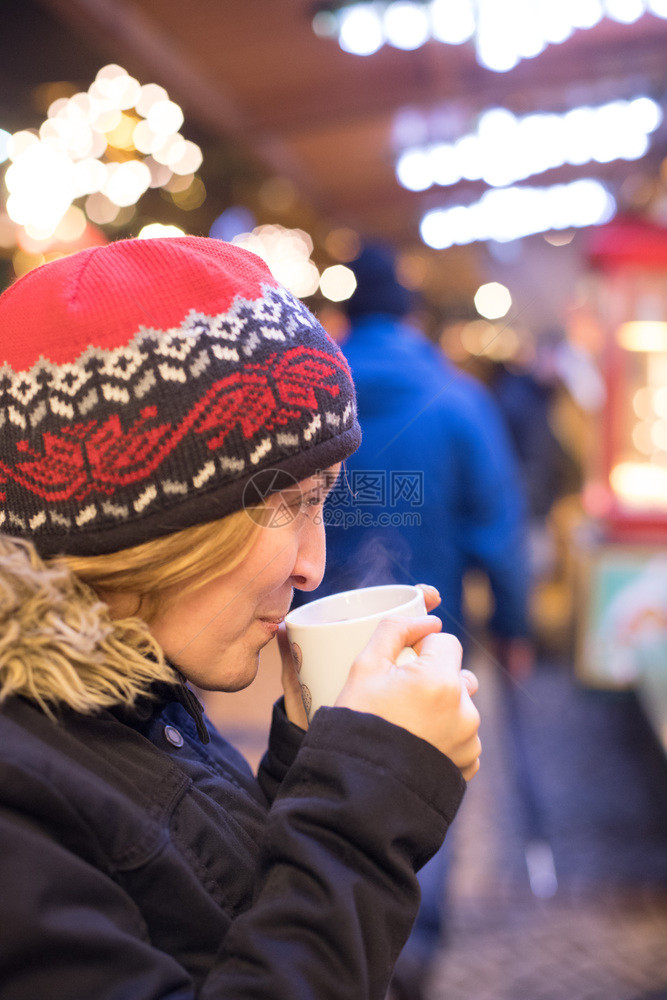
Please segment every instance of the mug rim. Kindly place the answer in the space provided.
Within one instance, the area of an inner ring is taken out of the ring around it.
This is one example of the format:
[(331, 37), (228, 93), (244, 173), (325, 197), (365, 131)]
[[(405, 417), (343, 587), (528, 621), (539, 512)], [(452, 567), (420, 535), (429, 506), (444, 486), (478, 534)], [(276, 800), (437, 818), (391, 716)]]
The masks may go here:
[(423, 593), (417, 585), (409, 584), (381, 584), (360, 588), (353, 588), (333, 594), (328, 595), (308, 603), (288, 612), (284, 620), (286, 625), (303, 629), (310, 629), (321, 628), (333, 625), (340, 625), (342, 622), (316, 622), (300, 621), (299, 616), (316, 605), (323, 605), (351, 594), (361, 594), (391, 589), (408, 592), (405, 600), (382, 612), (373, 612), (368, 614), (355, 616), (348, 620), (356, 622), (362, 622), (398, 611), (413, 600), (417, 594)]

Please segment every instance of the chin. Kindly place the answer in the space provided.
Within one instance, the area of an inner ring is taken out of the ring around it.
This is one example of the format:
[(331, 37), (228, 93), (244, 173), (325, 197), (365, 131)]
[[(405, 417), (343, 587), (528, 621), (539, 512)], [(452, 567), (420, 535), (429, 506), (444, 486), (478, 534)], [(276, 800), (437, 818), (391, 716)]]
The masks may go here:
[(233, 664), (227, 663), (221, 665), (219, 672), (213, 673), (208, 669), (205, 676), (196, 676), (194, 672), (190, 675), (189, 679), (203, 690), (225, 692), (231, 693), (245, 689), (255, 680), (259, 667), (259, 651), (242, 663), (238, 662)]

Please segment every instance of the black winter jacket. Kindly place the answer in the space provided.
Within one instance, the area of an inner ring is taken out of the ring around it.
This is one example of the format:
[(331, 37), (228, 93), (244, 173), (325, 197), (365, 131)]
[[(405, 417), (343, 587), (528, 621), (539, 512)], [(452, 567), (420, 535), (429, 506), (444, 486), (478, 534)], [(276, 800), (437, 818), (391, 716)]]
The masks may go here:
[(466, 787), (459, 770), (432, 746), (377, 717), (336, 708), (320, 709), (306, 735), (286, 719), (281, 703), (275, 707), (269, 746), (256, 779), (243, 759), (212, 727), (208, 745), (199, 740), (194, 718), (177, 699), (183, 692), (162, 684), (160, 697), (149, 710), (103, 712), (92, 718), (65, 711), (55, 724), (30, 702), (16, 697), (0, 707), (0, 997), (4, 1000), (320, 1000), (382, 1000), (394, 962), (410, 930), (419, 903), (415, 872), (439, 846)]

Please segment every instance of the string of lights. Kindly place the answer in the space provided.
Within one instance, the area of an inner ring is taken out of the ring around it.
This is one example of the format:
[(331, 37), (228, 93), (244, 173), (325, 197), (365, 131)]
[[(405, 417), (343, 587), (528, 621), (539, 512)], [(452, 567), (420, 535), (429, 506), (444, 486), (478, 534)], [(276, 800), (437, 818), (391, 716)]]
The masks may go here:
[(632, 24), (645, 14), (667, 19), (667, 0), (362, 0), (358, 2), (320, 5), (313, 18), (313, 29), (319, 36), (336, 38), (344, 51), (360, 56), (371, 56), (386, 45), (405, 50), (414, 50), (432, 40), (449, 45), (458, 45), (473, 42), (479, 65), (496, 72), (508, 72), (524, 59), (535, 58), (549, 46), (564, 43), (575, 31), (590, 29), (604, 18), (623, 24)]
[(592, 162), (605, 163), (618, 159), (635, 160), (645, 155), (650, 145), (650, 136), (662, 124), (663, 114), (660, 105), (649, 97), (641, 96), (629, 101), (619, 100), (595, 107), (587, 106), (576, 107), (563, 114), (536, 113), (517, 118), (505, 108), (486, 109), (479, 117), (476, 128), (452, 142), (440, 142), (416, 145), (403, 150), (396, 161), (396, 176), (401, 186), (413, 191), (422, 191), (434, 186), (449, 186), (464, 180), (481, 180), (493, 187), (501, 187), (567, 164), (577, 166)]
[(435, 249), (445, 249), (455, 245), (463, 245), (478, 241), (506, 242), (537, 233), (596, 225), (607, 222), (614, 216), (616, 209), (615, 199), (602, 182), (589, 178), (583, 178), (573, 182), (545, 187), (519, 186), (487, 190), (479, 200), (469, 205), (457, 205), (428, 211), (420, 222), (420, 235), (425, 244)]

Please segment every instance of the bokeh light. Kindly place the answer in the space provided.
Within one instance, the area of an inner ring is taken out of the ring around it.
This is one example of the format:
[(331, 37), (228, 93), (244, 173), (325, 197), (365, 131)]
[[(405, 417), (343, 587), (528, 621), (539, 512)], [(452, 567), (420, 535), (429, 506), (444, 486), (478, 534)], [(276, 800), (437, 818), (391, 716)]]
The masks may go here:
[(475, 294), (474, 299), (475, 306), (479, 314), (487, 319), (498, 319), (506, 315), (512, 304), (511, 295), (507, 287), (497, 282), (491, 282), (481, 285)]
[(161, 238), (168, 237), (177, 237), (185, 235), (185, 231), (174, 225), (169, 225), (156, 222), (144, 225), (136, 237), (139, 239)]
[(323, 295), (331, 301), (340, 302), (349, 299), (355, 289), (357, 284), (355, 276), (352, 270), (344, 265), (338, 264), (326, 268), (321, 275), (319, 286)]
[(432, 38), (441, 43), (459, 45), (473, 39), (479, 65), (496, 72), (506, 72), (514, 68), (521, 60), (535, 58), (550, 45), (563, 44), (575, 31), (591, 29), (605, 17), (620, 24), (631, 25), (645, 13), (667, 19), (667, 0), (532, 0), (431, 0), (427, 2), (412, 0), (365, 0), (357, 3), (342, 2), (335, 8), (315, 13), (312, 22), (314, 32), (321, 37), (338, 37), (339, 46), (346, 52), (361, 56), (371, 56), (385, 44), (404, 49), (415, 49)]
[(297, 297), (304, 298), (314, 294), (318, 288), (320, 280), (319, 270), (310, 258), (313, 248), (313, 241), (307, 233), (300, 229), (289, 229), (279, 225), (262, 225), (249, 232), (240, 234), (233, 238), (232, 242), (249, 250), (256, 254), (266, 262), (276, 280), (283, 285)]
[(324, 246), (328, 254), (333, 258), (340, 262), (345, 263), (350, 261), (357, 257), (361, 249), (361, 240), (358, 233), (353, 229), (349, 227), (339, 227), (329, 231), (324, 240)]
[(601, 182), (588, 178), (544, 188), (536, 187), (512, 187), (488, 190), (477, 202), (467, 205), (454, 205), (429, 211), (423, 217), (420, 224), (420, 234), (425, 243), (435, 249), (443, 249), (456, 245), (465, 245), (473, 242), (492, 240), (502, 243), (545, 231), (586, 227), (610, 221), (616, 211), (615, 200)]
[(220, 214), (211, 227), (209, 233), (211, 237), (230, 242), (242, 233), (250, 232), (256, 225), (256, 219), (254, 215), (247, 207), (240, 205), (232, 205)]
[(0, 128), (0, 163), (4, 163), (9, 157), (9, 143), (12, 135), (7, 131)]
[(591, 162), (607, 163), (617, 159), (634, 160), (641, 158), (649, 148), (649, 137), (661, 124), (663, 116), (660, 104), (643, 95), (631, 100), (618, 100), (596, 107), (577, 107), (563, 114), (537, 113), (518, 118), (505, 108), (490, 108), (480, 115), (476, 130), (450, 143), (441, 142), (405, 148), (396, 161), (396, 175), (399, 183), (408, 190), (423, 191), (434, 185), (443, 186), (453, 185), (464, 179), (472, 180), (481, 179), (490, 186), (504, 187), (526, 178), (566, 164), (579, 165)]
[[(200, 147), (180, 134), (184, 113), (163, 88), (155, 84), (142, 85), (118, 64), (102, 66), (87, 91), (57, 97), (48, 104), (47, 116), (38, 129), (22, 129), (12, 135), (0, 130), (0, 161), (12, 160), (5, 173), (7, 215), (16, 228), (17, 243), (23, 230), (28, 241), (46, 241), (55, 236), (61, 243), (76, 242), (86, 232), (87, 220), (101, 226), (125, 224), (135, 212), (134, 206), (149, 188), (164, 188), (177, 176), (184, 182), (178, 197), (172, 196), (174, 203), (187, 211), (202, 204), (207, 192), (196, 173), (203, 161)], [(25, 247), (16, 262), (21, 269), (45, 254), (27, 254)]]

